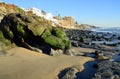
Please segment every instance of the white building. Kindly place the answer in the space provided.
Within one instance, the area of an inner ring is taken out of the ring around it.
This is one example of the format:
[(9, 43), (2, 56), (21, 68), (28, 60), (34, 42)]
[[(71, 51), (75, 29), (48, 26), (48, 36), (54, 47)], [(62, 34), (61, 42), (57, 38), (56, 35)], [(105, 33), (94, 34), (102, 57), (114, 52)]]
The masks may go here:
[(45, 18), (47, 20), (51, 20), (53, 22), (53, 26), (55, 22), (55, 24), (59, 24), (58, 20), (54, 19), (52, 14), (50, 13), (48, 13), (44, 14), (40, 9), (33, 7), (34, 8), (30, 8), (22, 9), (26, 12), (32, 11), (33, 13), (34, 14), (41, 17)]

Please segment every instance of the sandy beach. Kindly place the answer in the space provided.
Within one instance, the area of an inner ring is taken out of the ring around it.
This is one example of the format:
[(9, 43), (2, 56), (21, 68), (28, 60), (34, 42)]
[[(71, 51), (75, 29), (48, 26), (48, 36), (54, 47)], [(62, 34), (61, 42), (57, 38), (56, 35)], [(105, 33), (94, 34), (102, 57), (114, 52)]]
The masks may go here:
[[(57, 76), (60, 72), (61, 71), (65, 68), (70, 67), (75, 65), (80, 66), (81, 72), (84, 68), (83, 67), (83, 64), (87, 62), (88, 61), (94, 60), (93, 59), (89, 57), (77, 56), (71, 56), (65, 55), (57, 56), (53, 57), (55, 56), (49, 56), (41, 53), (35, 52), (24, 48), (18, 47), (14, 47), (16, 48), (13, 48), (8, 51), (7, 50), (8, 54), (6, 56), (0, 57), (0, 79), (57, 79)], [(77, 52), (82, 53), (83, 51), (86, 52), (95, 51), (91, 49), (80, 48), (76, 48)]]

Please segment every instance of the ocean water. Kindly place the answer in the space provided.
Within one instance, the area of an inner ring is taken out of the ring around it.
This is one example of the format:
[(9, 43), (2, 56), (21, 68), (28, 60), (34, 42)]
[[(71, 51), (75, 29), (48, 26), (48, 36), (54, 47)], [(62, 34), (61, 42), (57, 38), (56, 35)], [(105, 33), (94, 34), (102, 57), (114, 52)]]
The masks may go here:
[(105, 27), (102, 27), (98, 28), (93, 28), (89, 30), (99, 32), (105, 32), (117, 34), (120, 34), (120, 27), (107, 27), (103, 28)]
[[(120, 27), (108, 27), (102, 28), (104, 27), (98, 27), (100, 28), (96, 28), (86, 29), (89, 30), (93, 31), (95, 35), (104, 36), (106, 38), (110, 38), (114, 36), (112, 35), (117, 35), (115, 37), (110, 40), (112, 41), (103, 41), (105, 40), (101, 41), (92, 41), (92, 43), (96, 43), (101, 44), (105, 43), (108, 44), (115, 44), (120, 42), (120, 40), (117, 38), (120, 37)], [(100, 32), (100, 33), (99, 34), (99, 32)]]

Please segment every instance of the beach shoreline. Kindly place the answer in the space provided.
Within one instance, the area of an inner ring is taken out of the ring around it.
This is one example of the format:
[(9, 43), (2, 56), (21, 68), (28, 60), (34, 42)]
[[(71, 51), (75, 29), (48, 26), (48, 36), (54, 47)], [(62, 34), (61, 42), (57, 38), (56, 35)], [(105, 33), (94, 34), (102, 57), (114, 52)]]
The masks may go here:
[[(0, 57), (0, 66), (1, 64), (0, 71), (0, 79), (57, 79), (57, 77), (60, 72), (61, 71), (66, 68), (69, 67), (77, 65), (81, 66), (80, 67), (81, 72), (84, 69), (83, 66), (86, 62), (94, 60), (92, 59), (94, 58), (79, 56), (71, 56), (65, 55), (57, 56), (53, 57), (55, 56), (49, 56), (42, 53), (35, 52), (24, 48), (18, 47), (14, 47), (16, 48), (13, 48), (7, 51), (8, 53), (9, 54), (3, 57)], [(83, 48), (82, 49), (81, 47), (82, 51), (86, 51), (86, 52), (90, 51), (94, 51), (94, 50)], [(79, 50), (81, 49), (79, 48), (78, 48)]]
[[(76, 46), (72, 46), (71, 50), (72, 49), (73, 49), (76, 55), (74, 55), (72, 56), (63, 54), (58, 56), (51, 56), (43, 53), (37, 52), (20, 47), (15, 47), (6, 51), (8, 53), (4, 56), (1, 56), (0, 59), (0, 66), (1, 64), (0, 71), (0, 79), (59, 79), (58, 76), (61, 72), (62, 71), (67, 68), (75, 66), (78, 66), (80, 71), (79, 70), (79, 75), (82, 71), (84, 72), (85, 65), (87, 62), (96, 60), (97, 58), (89, 56), (91, 54), (93, 54), (94, 55), (96, 50), (99, 51), (101, 51), (103, 53), (102, 56), (103, 57), (102, 60), (106, 59), (107, 57), (108, 61), (110, 59), (109, 56), (110, 54), (110, 57), (115, 55), (118, 50), (116, 47), (118, 45), (119, 45), (119, 41), (118, 43), (112, 43), (108, 41), (110, 41), (112, 40), (106, 41), (109, 35), (109, 33), (96, 32), (88, 31), (84, 30), (80, 31), (81, 30), (75, 30), (69, 33), (69, 32), (67, 33), (70, 40), (71, 40), (70, 36), (74, 36), (80, 33), (82, 38), (82, 36), (86, 36), (87, 41), (81, 42), (77, 39), (80, 39), (75, 37), (73, 39), (72, 37), (72, 41), (74, 39)], [(111, 35), (109, 36), (115, 36), (110, 38), (114, 38), (113, 39), (114, 42), (114, 39), (118, 39), (118, 36)], [(99, 43), (98, 41), (104, 41), (109, 42), (108, 44), (103, 42), (104, 43)], [(92, 41), (96, 41), (98, 42), (89, 42), (88, 38), (89, 39), (91, 39)], [(74, 32), (71, 35), (70, 33)], [(114, 46), (115, 44), (116, 46)], [(94, 34), (95, 33), (95, 36)], [(90, 37), (87, 37), (88, 36)], [(105, 37), (107, 38), (104, 38)], [(100, 38), (102, 39), (99, 39)], [(99, 56), (98, 57), (99, 59)]]

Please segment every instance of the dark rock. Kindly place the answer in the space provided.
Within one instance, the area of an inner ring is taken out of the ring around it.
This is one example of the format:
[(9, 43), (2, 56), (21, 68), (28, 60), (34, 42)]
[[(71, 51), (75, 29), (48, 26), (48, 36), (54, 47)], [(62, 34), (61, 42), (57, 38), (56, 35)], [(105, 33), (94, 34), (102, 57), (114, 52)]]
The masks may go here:
[(65, 49), (64, 54), (72, 56), (75, 56), (76, 54), (75, 50), (73, 49), (69, 49), (67, 50), (66, 51)]
[(85, 38), (81, 37), (79, 38), (79, 42), (80, 42), (84, 43), (84, 39)]
[(120, 72), (119, 74), (120, 68), (120, 63), (118, 62), (112, 62), (108, 60), (105, 60), (98, 63), (98, 68), (94, 76), (95, 77), (91, 79), (120, 79)]
[[(102, 49), (100, 45), (101, 45), (116, 46), (120, 44), (118, 43), (114, 43), (114, 40), (117, 39), (117, 35), (112, 34), (110, 33), (96, 32), (91, 31), (87, 30), (67, 30), (66, 32), (68, 37), (73, 37), (69, 39), (73, 40), (71, 41), (75, 40), (73, 41), (77, 41), (79, 46), (87, 48), (91, 48), (99, 50), (102, 50), (103, 48)], [(83, 42), (80, 41), (81, 37), (83, 40)], [(73, 45), (77, 46), (77, 44), (73, 43)]]
[(73, 41), (71, 40), (72, 47), (73, 46), (78, 47), (79, 46), (77, 41)]
[(95, 58), (99, 60), (112, 59), (113, 55), (112, 53), (111, 55), (109, 51), (109, 55), (107, 52), (99, 51), (95, 51)]
[(83, 53), (85, 54), (83, 56), (89, 57), (91, 56), (87, 53)]
[(62, 72), (58, 75), (59, 79), (76, 79), (76, 73), (80, 71), (78, 67), (74, 66), (74, 67), (67, 68), (62, 71), (60, 71)]
[(118, 38), (120, 41), (120, 36)]
[(96, 57), (98, 57), (101, 53), (102, 55), (102, 51), (95, 50), (97, 51), (94, 52)]

